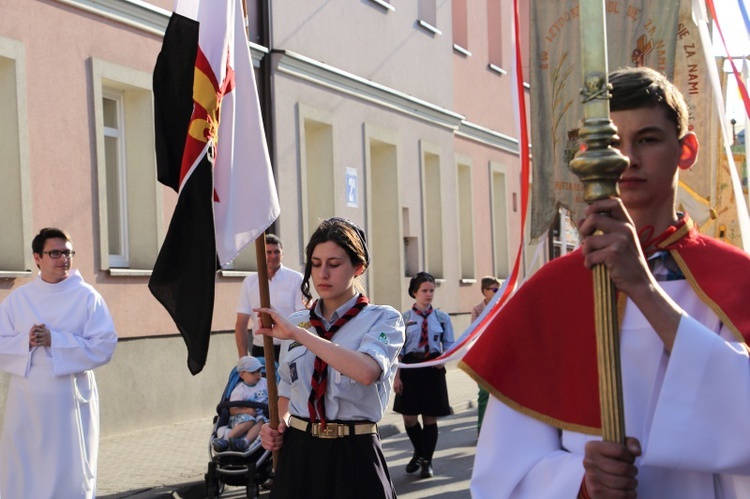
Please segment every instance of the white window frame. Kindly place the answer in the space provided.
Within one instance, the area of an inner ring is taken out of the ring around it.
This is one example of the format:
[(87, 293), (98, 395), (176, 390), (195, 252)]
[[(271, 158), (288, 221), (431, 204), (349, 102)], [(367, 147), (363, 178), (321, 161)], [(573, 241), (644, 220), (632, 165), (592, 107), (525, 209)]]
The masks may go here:
[(445, 181), (443, 174), (443, 159), (440, 147), (424, 140), (419, 140), (420, 157), (421, 197), (422, 212), (423, 248), (424, 254), (423, 259), (425, 271), (429, 272), (438, 280), (444, 279), (446, 272), (446, 258), (445, 237), (446, 229), (445, 222), (446, 218), (443, 210), (446, 199), (443, 194), (443, 188)]
[[(125, 169), (127, 164), (127, 158), (125, 148), (124, 97), (122, 91), (115, 90), (104, 87), (102, 93), (102, 99), (109, 99), (115, 103), (116, 119), (116, 128), (103, 126), (103, 137), (116, 139), (117, 143), (116, 149), (117, 161), (117, 183), (118, 187), (117, 198), (119, 217), (115, 230), (119, 233), (119, 238), (121, 242), (121, 253), (112, 253), (112, 249), (109, 245), (109, 267), (129, 268), (128, 210), (127, 195), (127, 177)], [(108, 229), (112, 232), (111, 218), (108, 218)], [(113, 194), (107, 188), (107, 200)], [(108, 164), (106, 170), (108, 174), (111, 169)]]
[[(163, 239), (165, 222), (169, 215), (164, 212), (163, 199), (166, 188), (157, 182), (154, 124), (154, 110), (151, 73), (134, 69), (93, 57), (89, 59), (91, 79), (93, 119), (96, 144), (95, 154), (97, 177), (99, 236), (99, 267), (111, 275), (134, 276), (150, 276)], [(121, 174), (120, 191), (123, 195), (119, 201), (124, 203), (126, 218), (121, 219), (122, 225), (113, 230), (123, 230), (127, 237), (122, 240), (127, 242), (127, 261), (110, 258), (109, 231), (107, 196), (107, 174), (104, 117), (104, 96), (119, 93), (121, 97), (120, 128), (122, 132), (120, 159), (120, 170)]]
[(0, 149), (3, 153), (3, 168), (0, 168), (6, 185), (11, 183), (12, 199), (7, 196), (0, 199), (0, 207), (6, 217), (3, 221), (3, 240), (0, 246), (0, 278), (9, 279), (31, 276), (36, 269), (30, 250), (33, 228), (30, 170), (30, 151), (28, 135), (28, 122), (26, 92), (27, 87), (25, 47), (22, 42), (0, 36), (0, 78), (3, 78), (3, 89), (8, 91), (7, 95), (2, 91), (5, 109), (3, 122), (0, 126), (2, 136)]
[(474, 208), (472, 200), (474, 199), (473, 184), (473, 165), (470, 157), (456, 154), (456, 177), (455, 181), (458, 219), (459, 263), (461, 282), (470, 282), (476, 280), (476, 254), (475, 243)]

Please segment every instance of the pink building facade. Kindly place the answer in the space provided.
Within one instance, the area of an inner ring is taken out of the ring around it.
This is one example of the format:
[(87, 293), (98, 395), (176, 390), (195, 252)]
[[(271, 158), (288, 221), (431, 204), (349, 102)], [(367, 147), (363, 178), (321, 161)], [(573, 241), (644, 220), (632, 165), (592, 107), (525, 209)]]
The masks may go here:
[[(286, 266), (301, 270), (305, 243), (319, 220), (334, 215), (350, 217), (367, 229), (374, 261), (365, 282), (372, 301), (404, 309), (412, 304), (406, 290), (410, 276), (425, 269), (439, 279), (435, 305), (451, 314), (457, 333), (466, 328), (471, 307), (482, 298), (478, 284), (484, 274), (506, 278), (522, 241), (520, 222), (520, 162), (510, 79), (512, 0), (390, 0), (277, 2), (247, 0), (253, 53), (282, 210), (273, 230), (284, 240)], [(102, 432), (107, 435), (181, 419), (210, 418), (228, 373), (236, 360), (233, 331), (241, 279), (256, 268), (252, 249), (239, 257), (231, 271), (218, 272), (210, 354), (205, 371), (193, 378), (185, 367), (186, 349), (170, 318), (147, 290), (148, 279), (176, 201), (176, 194), (156, 182), (151, 75), (172, 6), (172, 0), (0, 0), (0, 98), (6, 105), (6, 121), (0, 125), (1, 164), (0, 221), (4, 235), (0, 247), (0, 299), (35, 276), (29, 242), (42, 226), (60, 226), (71, 232), (76, 250), (75, 267), (101, 292), (110, 307), (121, 339), (113, 362), (97, 371), (102, 399)], [(5, 378), (0, 374), (0, 408), (4, 406)], [(528, 26), (528, 11), (521, 7), (522, 26)]]

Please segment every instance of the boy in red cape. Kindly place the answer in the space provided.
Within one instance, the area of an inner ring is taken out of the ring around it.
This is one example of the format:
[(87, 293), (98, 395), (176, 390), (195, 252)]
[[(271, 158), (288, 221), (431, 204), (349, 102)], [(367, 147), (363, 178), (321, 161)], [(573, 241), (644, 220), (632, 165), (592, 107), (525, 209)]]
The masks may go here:
[[(750, 365), (747, 342), (750, 337), (750, 307), (744, 303), (750, 292), (750, 258), (742, 251), (699, 234), (687, 214), (675, 212), (678, 171), (693, 166), (698, 154), (698, 140), (687, 128), (688, 112), (683, 96), (662, 74), (647, 68), (627, 68), (610, 74), (614, 94), (610, 105), (619, 140), (614, 144), (631, 162), (619, 181), (621, 198), (598, 201), (589, 206), (579, 228), (583, 240), (582, 249), (549, 263), (524, 284), (462, 361), (462, 368), (490, 391), (491, 397), (477, 449), (471, 488), (474, 499), (510, 497), (521, 498), (632, 497), (690, 499), (750, 497)], [(627, 444), (601, 442), (591, 267), (605, 264), (618, 291), (624, 404)]]

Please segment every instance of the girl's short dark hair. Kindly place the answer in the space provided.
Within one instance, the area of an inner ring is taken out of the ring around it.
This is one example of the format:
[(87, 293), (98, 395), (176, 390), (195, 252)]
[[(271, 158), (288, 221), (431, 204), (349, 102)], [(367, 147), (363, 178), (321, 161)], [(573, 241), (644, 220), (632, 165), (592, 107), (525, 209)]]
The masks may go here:
[(408, 291), (410, 296), (414, 299), (422, 283), (429, 282), (435, 284), (435, 278), (430, 274), (426, 272), (418, 272), (410, 281)]

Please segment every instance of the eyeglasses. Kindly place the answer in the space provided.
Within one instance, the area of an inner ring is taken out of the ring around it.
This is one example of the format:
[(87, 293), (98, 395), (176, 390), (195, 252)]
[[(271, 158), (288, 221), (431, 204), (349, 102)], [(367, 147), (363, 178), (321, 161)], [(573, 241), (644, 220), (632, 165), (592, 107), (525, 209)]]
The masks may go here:
[(495, 293), (500, 289), (497, 287), (493, 287), (489, 288), (485, 288), (486, 290), (490, 290), (494, 293)]
[(71, 250), (52, 250), (48, 251), (44, 251), (41, 253), (49, 255), (50, 259), (58, 259), (63, 255), (67, 258), (71, 258), (75, 255), (75, 251)]

